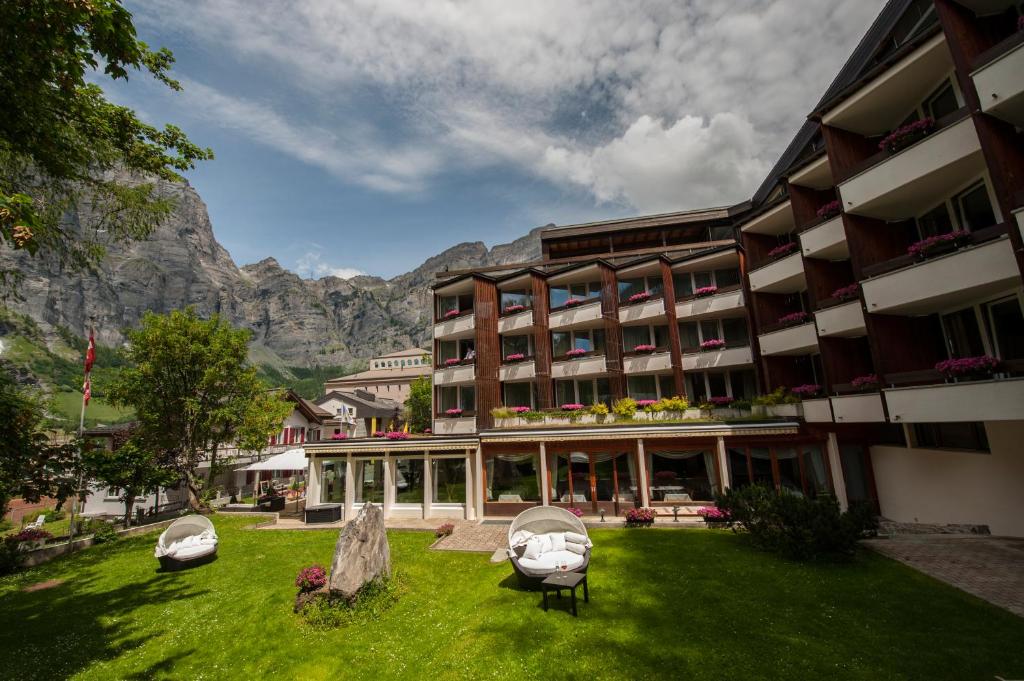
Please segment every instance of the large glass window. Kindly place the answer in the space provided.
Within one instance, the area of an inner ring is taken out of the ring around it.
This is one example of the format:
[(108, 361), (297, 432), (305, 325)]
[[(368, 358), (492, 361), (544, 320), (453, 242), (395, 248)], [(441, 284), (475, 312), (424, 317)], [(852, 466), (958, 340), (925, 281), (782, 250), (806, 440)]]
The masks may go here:
[(700, 333), (701, 331), (703, 341), (722, 339), (722, 335), (718, 320), (704, 320), (700, 322)]
[(488, 502), (511, 503), (536, 502), (540, 500), (539, 454), (527, 453), (523, 454), (502, 454), (491, 456), (486, 460), (486, 498)]
[(982, 183), (973, 187), (959, 195), (954, 201), (961, 229), (973, 231), (992, 226), (997, 222), (988, 193), (986, 185)]
[(622, 329), (624, 348), (626, 352), (632, 352), (636, 346), (651, 344), (651, 335), (649, 326), (624, 326)]
[(570, 404), (576, 403), (576, 394), (574, 381), (568, 380), (556, 380), (554, 384), (555, 400), (557, 405)]
[(731, 396), (737, 399), (750, 399), (756, 396), (757, 392), (756, 379), (754, 372), (751, 370), (733, 370), (729, 372), (730, 385), (732, 391)]
[(675, 295), (679, 298), (687, 297), (693, 295), (693, 288), (691, 275), (688, 273), (677, 273), (673, 274), (673, 280)]
[(518, 291), (501, 291), (501, 309), (504, 310), (511, 306), (521, 305), (526, 308), (531, 308), (532, 297), (529, 292), (525, 290)]
[(321, 464), (320, 487), (320, 503), (343, 503), (345, 494), (345, 479), (346, 461), (325, 461)]
[(627, 389), (629, 397), (635, 400), (658, 400), (656, 381), (655, 375), (643, 375), (637, 376), (631, 375), (627, 377)]
[(464, 458), (436, 458), (431, 461), (432, 484), (433, 490), (432, 498), (434, 503), (466, 503), (466, 463)]
[(443, 366), (446, 360), (453, 359), (461, 359), (459, 352), (458, 343), (455, 341), (440, 341), (438, 345), (438, 360), (440, 365)]
[(800, 465), (797, 452), (794, 448), (776, 448), (775, 453), (778, 467), (779, 477), (779, 488), (784, 491), (802, 495), (803, 489), (801, 478)]
[(531, 355), (530, 342), (530, 335), (506, 335), (501, 337), (503, 358), (515, 354), (521, 354), (527, 357)]
[(693, 275), (695, 290), (713, 285), (712, 272), (695, 272)]
[(863, 447), (856, 445), (840, 445), (840, 458), (848, 500), (853, 501), (868, 501), (871, 497), (867, 469), (867, 455)]
[(438, 413), (443, 413), (450, 409), (454, 409), (458, 408), (458, 388), (453, 386), (443, 386), (438, 389)]
[(723, 397), (727, 396), (726, 379), (726, 374), (723, 372), (709, 372), (706, 374), (707, 378), (709, 391), (711, 397)]
[(746, 450), (744, 449), (729, 448), (728, 453), (728, 458), (731, 483), (732, 487), (738, 489), (747, 486), (751, 484), (751, 478), (749, 472)]
[(979, 422), (949, 422), (945, 423), (935, 423), (913, 424), (915, 446), (921, 448), (950, 449), (985, 452), (990, 451), (984, 424)]
[(645, 280), (641, 278), (619, 280), (618, 285), (619, 298), (623, 301), (627, 300), (630, 296), (647, 291)]
[(756, 484), (762, 484), (770, 486), (774, 485), (774, 477), (772, 473), (772, 469), (770, 451), (766, 448), (755, 448), (749, 448), (749, 452), (753, 476), (752, 481)]
[(476, 407), (475, 396), (475, 387), (471, 386), (461, 386), (459, 389), (459, 407), (465, 412), (470, 412), (475, 411)]
[(396, 488), (396, 503), (423, 504), (424, 482), (424, 459), (398, 458), (396, 462), (396, 478), (395, 482)]
[(740, 274), (738, 268), (728, 268), (724, 269), (715, 270), (715, 285), (720, 289), (736, 286), (740, 285)]
[(666, 348), (670, 347), (669, 326), (653, 326), (654, 345), (658, 348)]
[(926, 100), (924, 108), (928, 115), (937, 120), (958, 110), (960, 106), (951, 83), (947, 80), (942, 86)]
[(585, 405), (591, 405), (595, 403), (594, 384), (592, 380), (577, 381), (577, 391), (579, 403)]
[(730, 347), (737, 346), (744, 346), (749, 345), (749, 336), (746, 318), (741, 317), (734, 318), (722, 319), (722, 324), (723, 338)]
[(658, 375), (658, 381), (661, 397), (673, 397), (678, 396), (673, 375)]
[(822, 448), (818, 445), (803, 446), (804, 456), (804, 476), (808, 494), (813, 497), (822, 494), (829, 494), (831, 490), (828, 478), (828, 472)]
[(951, 357), (965, 357), (980, 356), (985, 354), (985, 348), (974, 307), (948, 314), (942, 315), (941, 320), (947, 343), (947, 347)]
[(680, 335), (680, 342), (683, 350), (692, 350), (700, 347), (700, 341), (697, 324), (696, 322), (680, 322), (678, 324)]
[(944, 201), (943, 203), (917, 218), (917, 222), (919, 233), (922, 238), (949, 233), (954, 228), (947, 205)]
[(647, 462), (651, 483), (651, 499), (656, 502), (673, 503), (695, 501), (711, 501), (718, 490), (718, 483), (713, 452), (706, 450), (676, 452), (655, 452), (647, 454)]
[(382, 504), (384, 500), (384, 461), (380, 459), (373, 460), (357, 459), (355, 463), (355, 503), (362, 503), (368, 502)]
[(507, 383), (503, 384), (503, 404), (507, 407), (532, 407), (532, 383), (525, 382), (523, 383)]
[(998, 356), (1005, 360), (1024, 359), (1024, 315), (1022, 315), (1021, 304), (1018, 298), (1014, 297), (987, 304), (986, 308), (993, 332), (995, 350)]

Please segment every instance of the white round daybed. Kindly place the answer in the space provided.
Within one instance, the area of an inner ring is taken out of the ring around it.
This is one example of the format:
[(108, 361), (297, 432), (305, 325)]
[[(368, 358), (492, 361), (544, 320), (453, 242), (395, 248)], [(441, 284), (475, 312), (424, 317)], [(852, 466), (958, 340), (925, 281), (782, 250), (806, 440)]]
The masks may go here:
[(565, 566), (566, 571), (586, 573), (589, 563), (592, 545), (585, 526), (580, 519), (565, 509), (548, 506), (537, 506), (521, 513), (511, 523), (508, 533), (508, 554), (520, 584), (524, 588), (536, 590), (541, 588), (541, 581)]
[(160, 536), (155, 551), (155, 556), (164, 570), (176, 570), (205, 563), (215, 558), (218, 546), (218, 539), (213, 524), (205, 515), (190, 515), (175, 520)]

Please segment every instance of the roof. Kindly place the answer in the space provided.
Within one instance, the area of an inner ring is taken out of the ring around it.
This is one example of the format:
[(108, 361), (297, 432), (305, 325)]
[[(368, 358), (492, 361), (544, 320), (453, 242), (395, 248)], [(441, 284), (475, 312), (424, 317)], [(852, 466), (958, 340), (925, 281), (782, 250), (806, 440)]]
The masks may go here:
[(715, 207), (681, 211), (669, 213), (624, 218), (552, 227), (541, 230), (540, 234), (541, 240), (564, 237), (586, 232), (608, 230), (637, 229), (711, 220), (726, 219), (730, 217), (729, 207)]
[(332, 399), (338, 399), (354, 404), (361, 408), (359, 416), (393, 416), (395, 409), (399, 409), (403, 406), (397, 401), (389, 398), (380, 397), (361, 391), (340, 391), (336, 390), (329, 392), (317, 400), (317, 404), (323, 404)]
[(416, 348), (407, 349), (382, 355), (375, 356), (370, 359), (382, 359), (408, 357), (420, 357), (426, 354), (431, 354), (430, 349)]
[(420, 376), (429, 374), (430, 370), (430, 365), (423, 364), (418, 366), (382, 369), (374, 369), (360, 372), (335, 378), (329, 379), (326, 383), (357, 383), (363, 381), (368, 381), (388, 379), (391, 380), (405, 378), (413, 379)]
[(296, 407), (308, 421), (320, 422), (324, 419), (334, 415), (322, 409), (313, 402), (300, 396), (289, 387), (285, 392), (284, 398), (296, 404)]

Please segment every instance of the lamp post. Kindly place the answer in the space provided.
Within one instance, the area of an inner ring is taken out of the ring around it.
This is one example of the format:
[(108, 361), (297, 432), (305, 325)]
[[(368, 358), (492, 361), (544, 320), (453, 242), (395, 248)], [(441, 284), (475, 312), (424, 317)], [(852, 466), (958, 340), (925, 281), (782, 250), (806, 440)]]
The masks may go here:
[(680, 506), (676, 505), (674, 507), (673, 505), (674, 522), (678, 523), (679, 522), (678, 517), (678, 513), (680, 509)]
[(606, 512), (604, 508), (600, 508), (599, 510), (600, 518), (600, 522), (604, 523), (605, 522), (605, 512)]

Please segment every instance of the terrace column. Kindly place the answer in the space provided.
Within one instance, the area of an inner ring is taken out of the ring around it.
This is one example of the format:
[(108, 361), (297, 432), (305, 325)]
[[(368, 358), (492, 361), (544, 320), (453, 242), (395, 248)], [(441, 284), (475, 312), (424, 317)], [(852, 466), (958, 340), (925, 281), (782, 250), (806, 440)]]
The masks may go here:
[(540, 274), (534, 273), (531, 277), (533, 315), (534, 327), (534, 358), (537, 393), (537, 409), (548, 409), (554, 407), (553, 386), (551, 375), (552, 352), (549, 325), (549, 317), (550, 311), (548, 287), (544, 279)]
[(833, 487), (835, 492), (835, 496), (840, 506), (841, 510), (845, 511), (848, 507), (848, 501), (838, 443), (836, 434), (831, 431), (828, 435), (826, 446)]
[(320, 463), (314, 454), (309, 454), (309, 467), (307, 473), (306, 500), (307, 506), (317, 504), (320, 498)]
[(431, 510), (433, 499), (432, 461), (429, 455), (425, 454), (424, 459), (423, 488), (422, 516), (425, 520), (431, 516)]
[(600, 268), (601, 278), (601, 304), (605, 335), (606, 355), (606, 364), (610, 390), (615, 400), (626, 397), (627, 392), (623, 361), (623, 337), (618, 315), (618, 286), (615, 272), (610, 266), (601, 264)]
[(539, 442), (540, 452), (540, 468), (539, 476), (541, 488), (542, 504), (546, 506), (551, 504), (550, 493), (551, 487), (549, 479), (549, 472), (547, 464), (546, 447), (544, 442)]
[(395, 460), (384, 454), (382, 467), (383, 475), (383, 510), (385, 518), (390, 517), (392, 506), (394, 502), (394, 492), (396, 476), (395, 473)]
[(646, 466), (646, 460), (643, 439), (637, 439), (638, 475), (640, 479), (636, 482), (640, 491), (641, 497), (641, 505), (648, 508), (650, 504), (650, 499), (648, 481), (648, 472)]
[(355, 495), (355, 482), (354, 467), (351, 455), (346, 456), (345, 465), (345, 473), (344, 482), (345, 486), (344, 509), (344, 520), (350, 520), (353, 516), (353, 507)]
[(467, 450), (467, 507), (468, 519), (473, 520), (478, 518), (482, 519), (484, 514), (482, 485), (478, 481), (483, 479), (482, 447), (478, 445), (474, 454), (473, 450)]
[(724, 490), (731, 487), (731, 477), (728, 465), (728, 461), (727, 450), (725, 442), (725, 438), (721, 436), (717, 438), (717, 454), (719, 470), (719, 493), (724, 492)]

